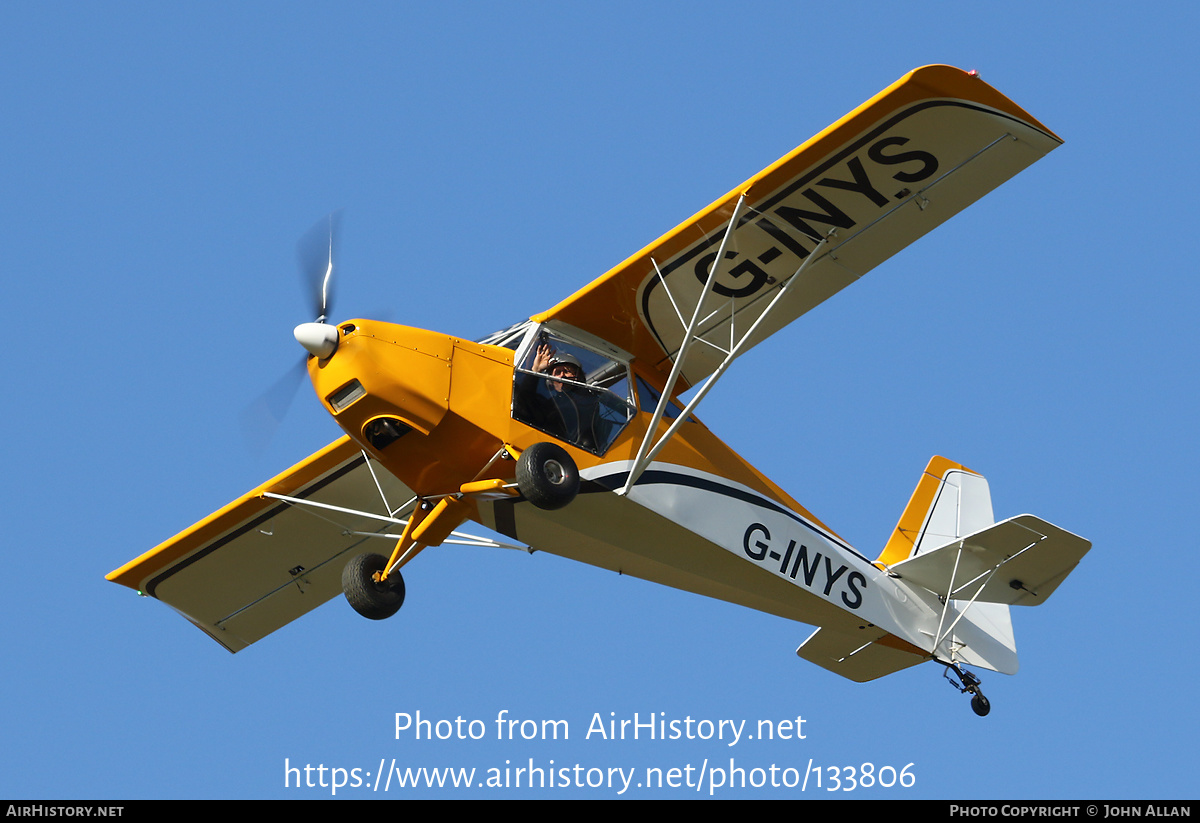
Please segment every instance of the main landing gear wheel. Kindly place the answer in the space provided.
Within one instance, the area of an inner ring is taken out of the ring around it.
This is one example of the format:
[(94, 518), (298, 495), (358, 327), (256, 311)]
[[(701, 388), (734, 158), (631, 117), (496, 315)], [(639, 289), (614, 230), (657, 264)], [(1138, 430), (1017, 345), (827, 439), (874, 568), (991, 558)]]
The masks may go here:
[(364, 617), (375, 620), (382, 620), (392, 616), (402, 607), (405, 597), (405, 584), (399, 572), (394, 572), (382, 583), (375, 577), (385, 569), (388, 559), (378, 554), (364, 554), (351, 559), (344, 568), (342, 576), (342, 586), (346, 599), (354, 610)]
[(990, 711), (990, 702), (981, 692), (973, 696), (971, 700), (971, 709), (979, 716), (986, 716)]
[(546, 510), (560, 509), (570, 503), (576, 496), (580, 483), (579, 471), (574, 461), (564, 449), (552, 443), (539, 442), (526, 449), (519, 457), (516, 469), (517, 490), (536, 507)]

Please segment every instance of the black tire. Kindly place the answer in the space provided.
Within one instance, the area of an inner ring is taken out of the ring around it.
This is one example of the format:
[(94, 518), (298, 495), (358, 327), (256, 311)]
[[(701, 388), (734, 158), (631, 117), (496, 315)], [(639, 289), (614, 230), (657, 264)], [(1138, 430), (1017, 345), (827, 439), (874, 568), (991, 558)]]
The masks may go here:
[(990, 703), (984, 695), (980, 694), (975, 694), (971, 700), (971, 708), (977, 715), (982, 717), (988, 715), (990, 711)]
[(343, 593), (353, 609), (361, 615), (372, 620), (382, 620), (392, 616), (402, 607), (405, 597), (405, 584), (399, 572), (393, 572), (382, 584), (373, 578), (374, 572), (381, 572), (386, 566), (388, 559), (378, 554), (363, 554), (351, 559), (344, 568), (342, 576)]
[(523, 452), (517, 462), (516, 475), (518, 489), (524, 497), (536, 507), (546, 510), (555, 510), (568, 505), (576, 496), (580, 483), (579, 471), (574, 461), (564, 449), (557, 445), (546, 442), (540, 442), (531, 446)]

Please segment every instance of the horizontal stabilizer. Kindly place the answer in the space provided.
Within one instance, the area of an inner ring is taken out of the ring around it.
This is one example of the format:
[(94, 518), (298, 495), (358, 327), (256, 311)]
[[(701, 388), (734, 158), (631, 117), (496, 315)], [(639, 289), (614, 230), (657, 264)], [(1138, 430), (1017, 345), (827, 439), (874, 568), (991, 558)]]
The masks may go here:
[(951, 542), (934, 550), (891, 566), (890, 570), (903, 579), (921, 586), (944, 598), (1013, 605), (1040, 605), (1051, 595), (1092, 546), (1090, 542), (1036, 517), (1027, 514), (1011, 518)]
[(823, 628), (814, 632), (797, 650), (797, 655), (827, 670), (857, 682), (866, 682), (924, 662), (930, 656), (916, 647), (885, 633), (874, 641), (860, 635), (853, 636)]

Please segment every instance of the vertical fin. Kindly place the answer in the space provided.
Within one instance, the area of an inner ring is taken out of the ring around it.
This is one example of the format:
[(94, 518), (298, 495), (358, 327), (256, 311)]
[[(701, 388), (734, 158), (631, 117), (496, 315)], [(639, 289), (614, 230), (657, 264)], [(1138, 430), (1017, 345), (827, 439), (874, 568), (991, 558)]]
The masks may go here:
[[(925, 469), (898, 523), (876, 563), (890, 565), (942, 547), (960, 538), (990, 527), (995, 523), (988, 482), (983, 476), (964, 466), (940, 456), (933, 456)], [(1008, 605), (994, 603), (974, 603), (969, 607), (962, 601), (951, 601), (953, 614), (964, 613), (950, 640), (956, 661), (1012, 674), (1016, 672), (1018, 661)]]
[(992, 525), (994, 520), (988, 483), (982, 475), (944, 457), (934, 456), (925, 469), (897, 525), (876, 562), (891, 565)]

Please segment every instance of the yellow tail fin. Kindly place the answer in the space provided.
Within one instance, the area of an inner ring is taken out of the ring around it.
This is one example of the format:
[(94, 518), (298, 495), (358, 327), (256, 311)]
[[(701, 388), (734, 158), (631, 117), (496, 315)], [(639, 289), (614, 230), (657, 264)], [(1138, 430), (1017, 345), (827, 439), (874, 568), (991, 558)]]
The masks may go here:
[(982, 475), (944, 457), (933, 456), (925, 469), (898, 523), (875, 564), (889, 566), (928, 550), (936, 548), (954, 539), (990, 526), (994, 523), (989, 487)]

